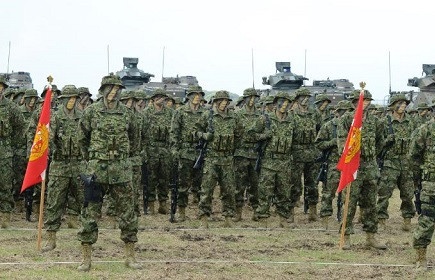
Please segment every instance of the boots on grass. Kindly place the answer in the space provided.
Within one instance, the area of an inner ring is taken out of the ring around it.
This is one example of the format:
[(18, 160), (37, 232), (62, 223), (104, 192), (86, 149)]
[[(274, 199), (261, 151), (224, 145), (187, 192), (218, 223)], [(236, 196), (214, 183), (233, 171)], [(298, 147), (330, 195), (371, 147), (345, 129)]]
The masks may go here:
[(169, 214), (169, 213), (166, 201), (159, 201), (159, 204), (158, 213), (163, 214)]
[(317, 211), (317, 205), (309, 205), (309, 216), (308, 220), (311, 221), (316, 221), (318, 220)]
[(200, 228), (204, 229), (208, 229), (209, 227), (208, 220), (208, 216), (206, 215), (204, 215), (200, 217), (201, 222), (200, 227)]
[(416, 256), (417, 254), (416, 263), (416, 269), (419, 270), (426, 270), (427, 268), (427, 260), (426, 255), (427, 249), (425, 248), (419, 248), (417, 249), (416, 250)]
[(329, 221), (330, 217), (329, 216), (325, 216), (323, 217), (322, 218), (322, 226), (324, 230), (328, 230), (329, 228)]
[(226, 228), (230, 228), (234, 227), (234, 224), (232, 218), (228, 216), (226, 216), (225, 219), (224, 225), (222, 225)]
[(402, 230), (407, 232), (411, 230), (411, 218), (404, 218), (402, 226)]
[(0, 228), (1, 228), (5, 229), (9, 227), (11, 217), (11, 213), (0, 212)]
[(290, 210), (290, 212), (288, 220), (289, 223), (294, 223), (294, 209), (293, 206)]
[(375, 234), (376, 233), (372, 233), (368, 232), (366, 234), (366, 247), (369, 248), (373, 248), (381, 250), (383, 250), (387, 249), (387, 246), (376, 239)]
[(153, 215), (155, 215), (155, 201), (149, 201), (148, 204), (148, 214)]
[(242, 220), (242, 209), (244, 208), (240, 207), (237, 207), (235, 213), (235, 215), (233, 219), (234, 222), (238, 222)]
[(342, 249), (345, 250), (350, 250), (351, 246), (350, 241), (350, 235), (344, 235), (344, 243)]
[(56, 231), (47, 231), (47, 242), (43, 248), (42, 247), (42, 252), (47, 252), (52, 250), (56, 248)]
[(125, 265), (130, 268), (135, 269), (141, 269), (142, 267), (142, 265), (138, 262), (137, 261), (135, 257), (134, 244), (135, 243), (129, 242), (127, 243), (125, 243), (125, 257), (126, 257), (125, 261)]
[(77, 270), (87, 272), (85, 271), (89, 271), (91, 267), (91, 263), (92, 245), (89, 243), (82, 243), (82, 254), (83, 258), (82, 263), (78, 266)]
[(178, 212), (178, 217), (177, 221), (180, 222), (184, 222), (186, 220), (186, 216), (185, 212), (186, 208), (184, 207), (179, 207)]

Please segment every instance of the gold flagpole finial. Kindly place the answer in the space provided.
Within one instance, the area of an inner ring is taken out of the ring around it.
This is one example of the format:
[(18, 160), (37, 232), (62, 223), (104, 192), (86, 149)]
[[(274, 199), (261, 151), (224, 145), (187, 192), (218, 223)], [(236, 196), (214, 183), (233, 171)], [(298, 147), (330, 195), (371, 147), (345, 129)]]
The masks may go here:
[(48, 83), (51, 84), (53, 81), (54, 80), (52, 76), (50, 74), (47, 78)]
[(364, 82), (360, 82), (360, 84), (359, 84), (362, 90), (364, 90), (364, 89), (366, 85), (366, 83)]

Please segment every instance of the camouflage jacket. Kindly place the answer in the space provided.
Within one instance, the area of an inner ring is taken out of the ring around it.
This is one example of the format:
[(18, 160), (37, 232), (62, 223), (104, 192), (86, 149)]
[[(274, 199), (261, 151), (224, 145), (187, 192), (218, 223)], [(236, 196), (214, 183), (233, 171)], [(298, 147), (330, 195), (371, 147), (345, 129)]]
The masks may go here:
[(145, 152), (147, 157), (156, 158), (160, 158), (164, 156), (170, 156), (170, 143), (169, 134), (171, 127), (171, 123), (174, 110), (165, 107), (160, 111), (155, 110), (154, 106), (149, 106), (144, 112), (143, 124), (142, 129), (142, 140), (145, 146)]
[(318, 147), (324, 154), (330, 150), (330, 154), (327, 162), (338, 162), (340, 156), (337, 145), (337, 134), (338, 118), (333, 118), (321, 126), (321, 127), (318, 133), (315, 141)]
[(196, 149), (200, 139), (198, 137), (196, 133), (198, 124), (202, 117), (205, 111), (203, 107), (199, 107), (197, 111), (193, 111), (189, 106), (189, 104), (185, 104), (185, 105), (174, 111), (174, 112), (171, 124), (170, 137), (171, 149), (174, 153), (178, 153), (180, 158), (194, 161), (196, 158), (198, 153)]
[(294, 122), (294, 130), (293, 144), (294, 152), (293, 157), (296, 162), (314, 162), (317, 157), (319, 153), (318, 149), (315, 145), (315, 140), (317, 135), (317, 131), (320, 127), (321, 122), (318, 114), (316, 114), (314, 110), (309, 109), (308, 112), (302, 113), (304, 112), (292, 111)]
[(19, 147), (22, 142), (20, 139), (22, 140), (27, 128), (24, 118), (17, 105), (11, 101), (3, 97), (0, 97), (0, 158), (4, 159), (13, 157), (14, 153)]
[(257, 155), (257, 146), (258, 142), (253, 135), (253, 134), (248, 132), (248, 128), (254, 125), (255, 127), (255, 122), (259, 121), (261, 113), (257, 110), (252, 113), (248, 112), (245, 107), (244, 107), (234, 113), (237, 119), (238, 130), (240, 134), (240, 141), (235, 142), (235, 151), (234, 156), (238, 157), (242, 157), (252, 159), (256, 159)]

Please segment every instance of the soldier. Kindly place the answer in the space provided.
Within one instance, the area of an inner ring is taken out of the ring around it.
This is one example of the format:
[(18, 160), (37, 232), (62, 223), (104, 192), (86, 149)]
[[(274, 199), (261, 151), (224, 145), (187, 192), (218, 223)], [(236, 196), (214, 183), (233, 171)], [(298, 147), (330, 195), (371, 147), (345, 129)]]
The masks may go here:
[(172, 156), (170, 151), (169, 134), (173, 114), (173, 110), (165, 107), (165, 102), (167, 98), (167, 91), (163, 89), (156, 89), (151, 98), (153, 102), (151, 106), (144, 111), (143, 131), (145, 147), (147, 157), (148, 181), (148, 188), (147, 193), (149, 213), (154, 214), (156, 196), (159, 202), (158, 212), (161, 214), (168, 214), (169, 212), (167, 203), (169, 191), (170, 178), (170, 174), (172, 167)]
[(4, 97), (3, 92), (8, 86), (3, 76), (0, 76), (0, 133), (0, 165), (2, 177), (0, 181), (0, 228), (8, 228), (12, 211), (14, 207), (13, 186), (13, 159), (14, 151), (19, 147), (15, 146), (20, 143), (15, 139), (21, 139), (25, 132), (26, 126), (23, 115), (21, 113), (17, 105)]
[[(292, 108), (294, 116), (295, 128), (293, 143), (293, 157), (294, 163), (292, 173), (292, 180), (295, 184), (291, 191), (292, 208), (299, 200), (304, 189), (304, 205), (308, 204), (309, 212), (309, 221), (313, 221), (317, 220), (317, 213), (318, 193), (317, 186), (314, 180), (317, 173), (318, 169), (314, 163), (319, 153), (314, 143), (317, 133), (317, 131), (320, 127), (320, 117), (308, 106), (311, 95), (309, 90), (305, 88), (301, 88), (295, 91), (295, 101)], [(292, 210), (290, 218), (291, 221), (295, 218)], [(304, 181), (302, 185), (302, 175)]]
[(391, 97), (389, 104), (393, 111), (384, 118), (385, 122), (384, 138), (386, 142), (380, 156), (380, 163), (381, 175), (379, 183), (377, 208), (379, 221), (380, 225), (385, 226), (385, 221), (389, 218), (388, 209), (389, 201), (396, 186), (399, 188), (402, 202), (400, 209), (402, 213), (403, 221), (402, 230), (409, 231), (411, 227), (411, 219), (415, 214), (415, 209), (412, 201), (414, 194), (414, 190), (410, 165), (407, 155), (411, 139), (411, 135), (415, 127), (411, 119), (405, 111), (406, 107), (410, 102), (404, 94), (396, 94)]
[(261, 113), (257, 110), (256, 106), (260, 96), (254, 88), (249, 88), (244, 90), (243, 94), (244, 104), (236, 114), (238, 128), (241, 138), (236, 144), (236, 147), (234, 155), (235, 187), (235, 193), (236, 211), (234, 221), (239, 222), (242, 218), (242, 211), (245, 199), (245, 191), (250, 204), (255, 214), (255, 210), (258, 205), (258, 173), (259, 169), (256, 170), (256, 164), (258, 153), (260, 152), (257, 140), (248, 133), (247, 128), (254, 125), (254, 123), (258, 120)]
[(231, 219), (234, 215), (235, 206), (234, 191), (234, 175), (233, 156), (235, 139), (238, 137), (236, 129), (237, 128), (236, 119), (233, 113), (227, 111), (230, 100), (228, 91), (220, 90), (215, 93), (212, 104), (212, 108), (203, 115), (199, 123), (197, 123), (197, 131), (196, 136), (207, 141), (207, 154), (203, 169), (203, 177), (200, 191), (199, 216), (203, 228), (208, 228), (208, 218), (212, 212), (212, 202), (214, 189), (218, 183), (220, 187), (220, 195), (222, 202), (222, 211), (225, 218), (224, 227), (231, 227), (233, 224)]
[(181, 97), (174, 97), (174, 108), (175, 110), (183, 106), (183, 101)]
[(430, 106), (425, 102), (421, 102), (423, 103), (419, 103), (417, 107), (418, 115), (417, 117), (419, 125), (420, 124), (422, 124), (426, 122), (432, 118), (432, 110)]
[(434, 165), (435, 159), (435, 152), (433, 148), (435, 141), (435, 122), (431, 121), (425, 123), (415, 131), (411, 139), (409, 154), (414, 174), (421, 174), (421, 189), (419, 189), (421, 208), (421, 213), (418, 218), (418, 224), (414, 231), (413, 240), (413, 247), (417, 253), (416, 266), (419, 269), (427, 269), (427, 260), (426, 256), (427, 248), (431, 241), (435, 226), (435, 169)]
[(257, 133), (256, 138), (260, 141), (265, 141), (264, 146), (264, 156), (262, 162), (261, 172), (259, 178), (259, 186), (258, 190), (259, 196), (259, 204), (255, 211), (255, 215), (264, 226), (267, 227), (267, 221), (270, 216), (270, 206), (273, 197), (275, 200), (276, 210), (280, 218), (279, 227), (288, 227), (290, 221), (291, 209), (290, 196), (291, 184), (290, 177), (292, 161), (292, 142), (294, 130), (294, 124), (292, 118), (292, 114), (288, 113), (291, 101), (289, 95), (285, 92), (278, 92), (275, 96), (274, 101), (275, 109), (273, 113), (263, 115), (259, 130), (254, 128)]
[(134, 245), (137, 241), (138, 221), (134, 207), (135, 203), (135, 193), (132, 184), (132, 167), (130, 159), (134, 152), (139, 149), (137, 145), (137, 130), (132, 112), (118, 100), (120, 92), (124, 87), (119, 77), (113, 74), (103, 77), (99, 91), (102, 97), (100, 101), (92, 104), (84, 111), (79, 123), (79, 144), (84, 158), (88, 160), (87, 173), (93, 175), (86, 178), (84, 204), (81, 215), (82, 227), (78, 234), (78, 238), (82, 245), (83, 261), (77, 270), (88, 271), (91, 266), (91, 259), (92, 245), (98, 240), (98, 215), (101, 211), (103, 194), (105, 193), (113, 197), (116, 205), (116, 213), (119, 218), (119, 227), (121, 231), (121, 239), (125, 244), (125, 266), (137, 269), (142, 266), (135, 260)]
[(322, 181), (318, 182), (322, 189), (320, 216), (322, 220), (323, 227), (327, 230), (329, 226), (329, 219), (332, 215), (333, 211), (332, 203), (338, 186), (340, 176), (340, 172), (335, 168), (335, 164), (339, 161), (340, 156), (340, 152), (337, 147), (337, 129), (339, 118), (346, 112), (353, 109), (351, 102), (346, 100), (338, 102), (337, 107), (334, 112), (334, 118), (322, 125), (317, 136), (315, 141), (318, 147), (322, 152), (322, 165), (326, 164), (327, 170), (320, 170), (319, 172), (326, 172), (326, 174), (320, 173), (320, 177), (325, 176)]
[(188, 204), (188, 195), (189, 189), (196, 189), (194, 197), (198, 203), (197, 195), (201, 184), (202, 167), (194, 168), (195, 163), (197, 156), (197, 146), (200, 140), (196, 133), (196, 125), (199, 121), (204, 113), (204, 109), (200, 106), (200, 102), (204, 93), (200, 86), (193, 85), (188, 88), (186, 97), (187, 103), (182, 107), (174, 112), (173, 118), (171, 124), (171, 148), (174, 160), (178, 161), (178, 174), (182, 174), (179, 176), (178, 197), (178, 221), (182, 222), (186, 220), (186, 216), (185, 211)]
[(83, 110), (91, 104), (92, 104), (92, 95), (87, 87), (79, 87), (78, 89), (79, 95), (79, 99), (76, 106), (78, 110), (85, 111)]
[(50, 146), (52, 157), (49, 172), (50, 180), (47, 187), (47, 194), (46, 217), (44, 224), (47, 231), (48, 239), (46, 244), (42, 250), (44, 252), (52, 250), (56, 247), (56, 233), (59, 229), (61, 225), (61, 219), (68, 202), (68, 194), (74, 198), (73, 202), (77, 205), (71, 206), (72, 209), (76, 209), (74, 219), (77, 221), (84, 198), (83, 190), (78, 179), (83, 163), (83, 158), (78, 144), (77, 129), (80, 118), (83, 112), (75, 107), (79, 97), (79, 93), (77, 89), (74, 85), (65, 85), (62, 90), (62, 94), (58, 97), (59, 103), (59, 107), (57, 111), (53, 112), (50, 122)]
[(26, 89), (24, 88), (19, 88), (15, 90), (15, 94), (13, 96), (13, 100), (11, 101), (15, 102), (18, 106), (22, 106), (24, 102), (24, 97)]
[(175, 99), (173, 95), (169, 93), (167, 94), (167, 98), (165, 102), (165, 107), (172, 109), (174, 109), (175, 105)]
[[(379, 242), (375, 237), (378, 230), (378, 221), (376, 205), (377, 187), (377, 181), (380, 175), (376, 160), (376, 156), (382, 149), (384, 143), (383, 130), (383, 125), (379, 119), (368, 113), (368, 109), (372, 100), (372, 95), (368, 90), (364, 90), (363, 121), (363, 125), (361, 131), (361, 150), (360, 165), (357, 178), (352, 184), (350, 191), (349, 211), (347, 217), (347, 223), (344, 237), (345, 241), (343, 249), (350, 249), (350, 234), (354, 233), (353, 226), (353, 220), (358, 202), (364, 216), (362, 219), (363, 229), (366, 233), (366, 248), (386, 249), (386, 245)], [(343, 151), (343, 147), (347, 137), (353, 118), (353, 113), (349, 112), (340, 117), (337, 129), (338, 141), (338, 147), (339, 151)], [(353, 101), (355, 108), (359, 98), (360, 92), (356, 89), (353, 93)]]
[[(56, 85), (52, 85), (52, 89), (51, 104), (52, 105), (51, 108), (53, 110), (57, 110), (58, 106), (58, 98), (57, 98), (61, 93), (61, 92)], [(45, 96), (47, 91), (47, 87), (46, 86), (41, 94), (41, 98), (45, 99)]]
[(321, 120), (321, 125), (328, 121), (333, 117), (331, 114), (329, 106), (332, 101), (331, 100), (328, 96), (327, 94), (323, 93), (324, 94), (320, 94), (316, 95), (315, 102), (314, 102), (316, 109), (317, 115), (318, 113)]

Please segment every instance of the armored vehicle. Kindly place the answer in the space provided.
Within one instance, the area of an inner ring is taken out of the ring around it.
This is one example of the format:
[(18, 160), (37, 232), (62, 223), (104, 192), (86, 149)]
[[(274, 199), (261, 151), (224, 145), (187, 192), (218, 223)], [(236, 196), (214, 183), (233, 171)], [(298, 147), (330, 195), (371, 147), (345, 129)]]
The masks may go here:
[(179, 97), (183, 99), (185, 98), (187, 88), (192, 85), (198, 85), (197, 77), (193, 76), (178, 76), (174, 77), (163, 77), (161, 82), (150, 82), (144, 85), (143, 88), (145, 91), (150, 93), (154, 91), (155, 89), (159, 88), (163, 88), (167, 91), (174, 97)]
[(408, 79), (408, 86), (414, 87), (418, 87), (420, 91), (416, 92), (410, 91), (408, 95), (412, 103), (411, 103), (410, 107), (415, 107), (419, 104), (424, 102), (428, 104), (432, 104), (435, 97), (435, 64), (422, 64), (422, 68), (424, 75), (423, 77), (419, 78), (416, 77)]
[(124, 66), (122, 70), (115, 73), (121, 78), (123, 84), (127, 90), (134, 90), (140, 88), (144, 84), (150, 82), (150, 78), (155, 76), (153, 74), (147, 73), (137, 68), (139, 58), (123, 57), (123, 62)]
[(4, 76), (6, 79), (10, 87), (13, 88), (33, 89), (33, 85), (31, 77), (29, 72), (17, 71), (19, 72), (5, 73), (0, 73), (0, 75)]
[(326, 94), (335, 106), (339, 101), (343, 100), (348, 99), (353, 90), (355, 89), (353, 83), (346, 79), (335, 79), (331, 80), (328, 78), (325, 80), (313, 80), (313, 86), (306, 86), (311, 92), (314, 98), (319, 94)]
[(262, 77), (262, 84), (271, 86), (271, 90), (262, 91), (262, 95), (275, 95), (278, 91), (293, 92), (302, 86), (305, 80), (309, 80), (301, 75), (297, 75), (291, 72), (291, 67), (290, 62), (276, 62), (276, 73), (267, 77)]

